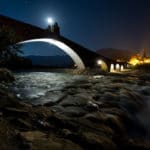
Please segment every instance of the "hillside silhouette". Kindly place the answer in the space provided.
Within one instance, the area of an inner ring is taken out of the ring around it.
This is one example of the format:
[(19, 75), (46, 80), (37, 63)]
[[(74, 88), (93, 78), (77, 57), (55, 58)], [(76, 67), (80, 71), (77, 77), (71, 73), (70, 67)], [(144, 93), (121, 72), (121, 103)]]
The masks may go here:
[(138, 51), (133, 50), (135, 51), (129, 50), (125, 50), (110, 48), (105, 48), (103, 49), (102, 49), (95, 51), (99, 54), (111, 59), (115, 60), (120, 59), (126, 61), (128, 61), (131, 57), (132, 56), (138, 53)]

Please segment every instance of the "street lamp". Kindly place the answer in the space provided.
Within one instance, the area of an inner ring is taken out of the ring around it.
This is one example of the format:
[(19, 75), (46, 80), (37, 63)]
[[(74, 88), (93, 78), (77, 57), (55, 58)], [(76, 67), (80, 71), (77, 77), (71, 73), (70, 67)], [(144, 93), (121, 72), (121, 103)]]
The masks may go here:
[(98, 60), (97, 63), (98, 65), (102, 65), (102, 60)]

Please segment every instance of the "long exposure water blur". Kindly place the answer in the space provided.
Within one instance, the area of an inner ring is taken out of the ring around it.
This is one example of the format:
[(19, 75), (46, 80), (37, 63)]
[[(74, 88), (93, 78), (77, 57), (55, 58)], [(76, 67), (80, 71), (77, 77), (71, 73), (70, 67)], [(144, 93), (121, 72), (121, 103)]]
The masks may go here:
[[(135, 77), (129, 77), (126, 79), (122, 80), (122, 77), (121, 79), (117, 76), (111, 76), (113, 77), (101, 75), (99, 76), (75, 75), (71, 74), (71, 73), (41, 72), (22, 72), (20, 73), (15, 73), (15, 76), (16, 80), (11, 87), (13, 91), (17, 94), (17, 96), (23, 99), (24, 100), (28, 99), (27, 100), (34, 104), (41, 104), (45, 103), (49, 101), (54, 101), (63, 94), (63, 89), (68, 86), (74, 84), (78, 81), (82, 83), (83, 79), (84, 80), (88, 82), (94, 82), (95, 80), (98, 82), (100, 90), (103, 91), (103, 94), (106, 94), (107, 91), (106, 86), (108, 86), (112, 88), (112, 92), (114, 90), (113, 88), (117, 85), (118, 85), (123, 89), (127, 89), (133, 93), (135, 92), (139, 95), (144, 99), (149, 99), (149, 96), (143, 94), (150, 91), (149, 82), (145, 82), (148, 84), (143, 84)], [(74, 94), (78, 93), (78, 88), (77, 90)], [(91, 87), (92, 89), (92, 84)]]
[(67, 73), (60, 73), (42, 72), (23, 72), (21, 73), (15, 73), (15, 76), (16, 80), (12, 86), (12, 90), (17, 94), (17, 96), (21, 98), (25, 101), (27, 100), (29, 102), (35, 104), (41, 104), (45, 103), (49, 101), (54, 101), (59, 97), (62, 95), (61, 89), (62, 91), (64, 87), (70, 84), (76, 80), (84, 78), (84, 76), (80, 75), (74, 75)]
[[(56, 128), (59, 124), (61, 130), (63, 125), (65, 125), (65, 128), (69, 128), (69, 129), (65, 130), (65, 134), (70, 134), (70, 128), (74, 130), (78, 124), (83, 135), (88, 130), (92, 129), (92, 133), (88, 133), (86, 137), (91, 138), (91, 134), (95, 136), (95, 134), (103, 133), (106, 137), (102, 137), (102, 139), (107, 138), (109, 134), (116, 137), (116, 134), (128, 136), (128, 139), (133, 138), (135, 141), (131, 145), (137, 144), (136, 139), (139, 138), (141, 143), (145, 143), (143, 145), (149, 147), (149, 143), (147, 143), (150, 137), (150, 123), (149, 119), (150, 111), (150, 78), (149, 74), (141, 74), (135, 72), (131, 72), (131, 74), (122, 73), (118, 74), (113, 74), (99, 75), (101, 74), (94, 75), (86, 73), (81, 75), (79, 75), (68, 72), (21, 72), (15, 74), (16, 81), (10, 86), (11, 90), (15, 93), (21, 102), (21, 104), (29, 109), (33, 108), (31, 112), (36, 110), (36, 114), (40, 114), (37, 119), (33, 118), (33, 123), (36, 119), (36, 124), (41, 127), (47, 128), (48, 123), (47, 120), (50, 119), (51, 124), (54, 121)], [(56, 113), (57, 118), (56, 120), (50, 116)], [(66, 127), (66, 122), (66, 117), (69, 122)], [(47, 117), (48, 112), (48, 119), (45, 119), (45, 114)], [(126, 143), (126, 140), (122, 142), (121, 147), (123, 143)], [(82, 138), (81, 134), (78, 138)], [(34, 105), (31, 108), (31, 103)], [(32, 121), (32, 115), (30, 115)], [(60, 120), (63, 120), (62, 124)], [(141, 141), (142, 138), (145, 141)], [(107, 147), (108, 144), (104, 145)], [(74, 123), (76, 124), (74, 127)]]

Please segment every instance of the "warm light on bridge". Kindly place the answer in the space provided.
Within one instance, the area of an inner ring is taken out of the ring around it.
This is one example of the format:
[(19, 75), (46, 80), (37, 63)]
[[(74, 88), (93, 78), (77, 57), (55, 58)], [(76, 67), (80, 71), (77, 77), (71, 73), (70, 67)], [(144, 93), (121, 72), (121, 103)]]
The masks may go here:
[(107, 63), (100, 59), (98, 60), (97, 61), (97, 65), (100, 66), (101, 70), (106, 71), (108, 70), (108, 65), (106, 64)]
[(98, 65), (102, 65), (102, 60), (98, 60), (97, 63)]
[(116, 64), (116, 70), (119, 71), (120, 69), (120, 65), (118, 64)]

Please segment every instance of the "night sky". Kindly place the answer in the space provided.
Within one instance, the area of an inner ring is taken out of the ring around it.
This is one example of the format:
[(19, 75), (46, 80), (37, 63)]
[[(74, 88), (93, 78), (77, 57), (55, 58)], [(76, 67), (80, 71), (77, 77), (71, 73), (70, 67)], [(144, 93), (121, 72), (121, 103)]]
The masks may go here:
[[(102, 48), (114, 48), (134, 50), (145, 48), (150, 49), (150, 0), (0, 0), (0, 14), (7, 16), (44, 28), (48, 27), (47, 26), (47, 17), (51, 17), (59, 23), (61, 30), (61, 34), (66, 37), (90, 49), (95, 51)], [(47, 51), (48, 45), (39, 44), (35, 46), (31, 44), (26, 46), (29, 50), (31, 47), (35, 49), (40, 47), (46, 50), (45, 53), (49, 53)], [(38, 53), (43, 53), (39, 51)]]

